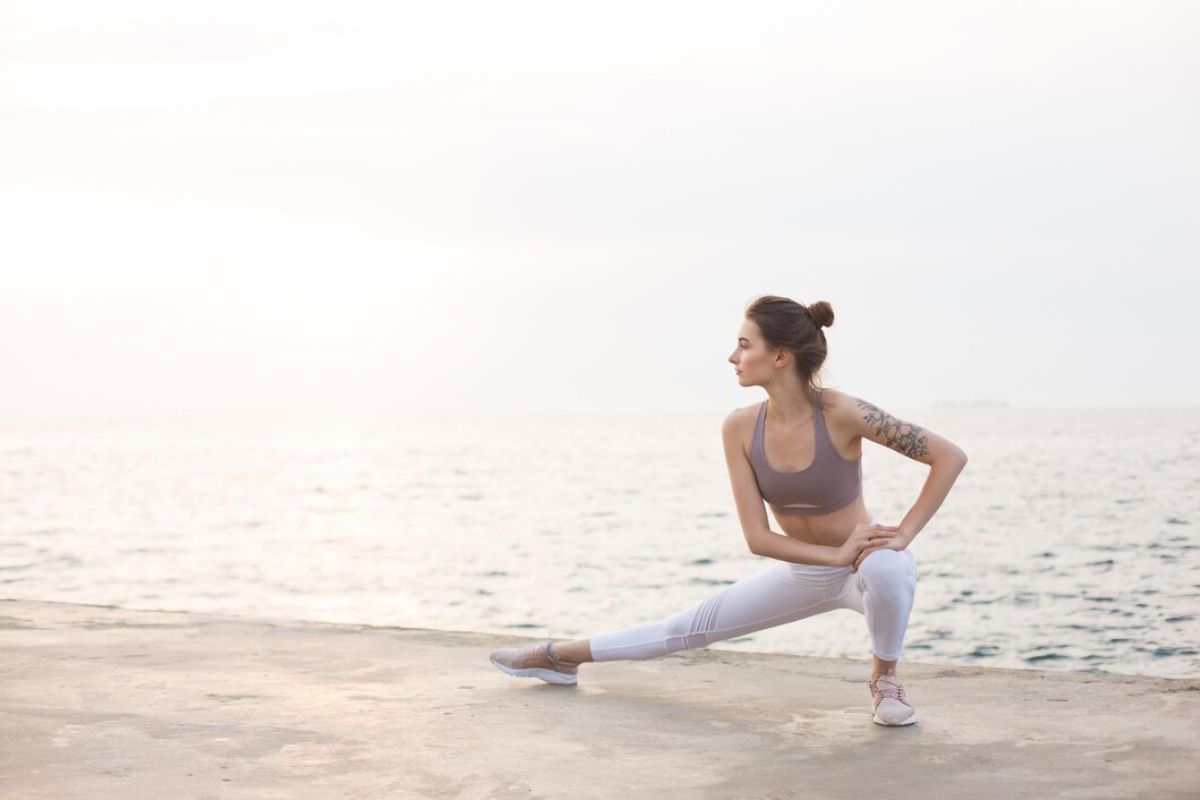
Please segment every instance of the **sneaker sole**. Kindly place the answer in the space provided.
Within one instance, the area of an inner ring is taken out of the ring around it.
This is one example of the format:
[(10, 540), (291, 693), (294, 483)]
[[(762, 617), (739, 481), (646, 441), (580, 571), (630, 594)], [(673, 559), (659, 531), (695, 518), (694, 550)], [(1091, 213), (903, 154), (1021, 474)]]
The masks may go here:
[(873, 722), (879, 725), (886, 726), (903, 726), (912, 724), (918, 721), (915, 712), (902, 722), (890, 723), (884, 721), (877, 715), (873, 715)]
[(534, 668), (518, 669), (510, 667), (490, 658), (491, 663), (504, 672), (515, 677), (535, 677), (549, 683), (564, 685), (573, 685), (577, 683), (577, 676), (562, 673), (542, 668)]

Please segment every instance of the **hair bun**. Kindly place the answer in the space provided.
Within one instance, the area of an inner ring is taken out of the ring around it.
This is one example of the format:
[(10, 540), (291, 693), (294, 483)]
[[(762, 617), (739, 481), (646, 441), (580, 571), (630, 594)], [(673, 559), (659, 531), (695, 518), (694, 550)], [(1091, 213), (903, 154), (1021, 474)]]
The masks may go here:
[(827, 301), (817, 301), (806, 307), (808, 314), (819, 327), (830, 327), (834, 321), (834, 316), (832, 306)]

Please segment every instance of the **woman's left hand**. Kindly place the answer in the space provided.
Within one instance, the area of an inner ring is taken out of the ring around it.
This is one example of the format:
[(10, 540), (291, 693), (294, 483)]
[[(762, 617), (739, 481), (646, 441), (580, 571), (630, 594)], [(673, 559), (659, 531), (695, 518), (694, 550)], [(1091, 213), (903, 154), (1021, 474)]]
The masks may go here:
[(864, 559), (871, 553), (881, 549), (890, 549), (900, 551), (905, 549), (912, 540), (912, 537), (902, 532), (898, 532), (890, 538), (885, 544), (865, 549), (861, 551), (851, 566), (851, 571), (856, 572)]

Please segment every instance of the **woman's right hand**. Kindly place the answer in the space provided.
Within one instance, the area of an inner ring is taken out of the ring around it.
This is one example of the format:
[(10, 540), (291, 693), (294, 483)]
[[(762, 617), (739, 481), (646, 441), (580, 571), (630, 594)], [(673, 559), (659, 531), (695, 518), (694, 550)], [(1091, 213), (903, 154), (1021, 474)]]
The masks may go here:
[(900, 527), (868, 523), (859, 523), (853, 530), (846, 540), (838, 549), (838, 566), (849, 566), (853, 565), (861, 551), (867, 548), (883, 545), (898, 533)]

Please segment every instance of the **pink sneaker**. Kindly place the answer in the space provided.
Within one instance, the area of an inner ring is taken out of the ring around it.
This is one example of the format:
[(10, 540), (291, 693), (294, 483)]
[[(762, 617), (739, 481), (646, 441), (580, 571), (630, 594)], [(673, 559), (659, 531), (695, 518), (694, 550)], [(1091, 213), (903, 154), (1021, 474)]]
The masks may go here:
[(577, 674), (578, 664), (560, 660), (554, 656), (550, 639), (524, 647), (498, 650), (490, 654), (489, 658), (494, 665), (510, 675), (520, 677), (535, 677), (550, 683), (573, 685), (577, 683)]
[(874, 680), (869, 680), (868, 685), (873, 697), (873, 722), (880, 725), (891, 726), (909, 725), (917, 721), (915, 710), (906, 700), (903, 687), (895, 674), (894, 668)]

